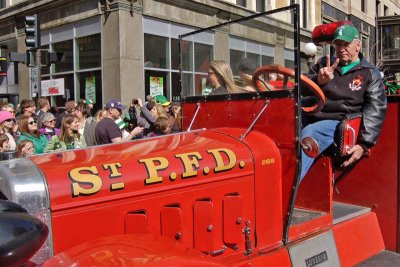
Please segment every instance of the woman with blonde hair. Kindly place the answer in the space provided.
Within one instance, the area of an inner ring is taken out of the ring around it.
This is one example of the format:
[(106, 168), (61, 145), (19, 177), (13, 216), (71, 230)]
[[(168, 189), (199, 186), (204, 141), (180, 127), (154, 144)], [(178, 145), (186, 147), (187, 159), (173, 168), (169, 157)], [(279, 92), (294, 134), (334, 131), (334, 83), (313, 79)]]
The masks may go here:
[(94, 117), (96, 120), (96, 122), (98, 122), (104, 118), (104, 116), (105, 118), (107, 113), (106, 109), (99, 109), (96, 113)]
[(45, 152), (49, 152), (56, 151), (73, 149), (78, 148), (85, 148), (86, 146), (85, 138), (79, 132), (79, 124), (78, 117), (74, 114), (66, 114), (62, 120), (61, 130), (59, 135), (53, 136), (52, 139), (45, 148)]
[(210, 94), (213, 95), (223, 94), (240, 93), (244, 91), (239, 87), (235, 84), (231, 67), (224, 61), (220, 60), (214, 60), (209, 63), (208, 80), (213, 90)]

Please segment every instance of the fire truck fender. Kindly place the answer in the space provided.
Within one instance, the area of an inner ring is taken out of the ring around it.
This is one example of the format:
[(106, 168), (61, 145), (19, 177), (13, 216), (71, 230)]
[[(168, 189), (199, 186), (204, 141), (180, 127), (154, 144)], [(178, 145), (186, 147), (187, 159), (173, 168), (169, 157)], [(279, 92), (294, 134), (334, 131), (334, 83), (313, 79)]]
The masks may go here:
[(153, 266), (209, 266), (213, 267), (226, 266), (217, 262), (209, 256), (191, 248), (186, 247), (179, 242), (166, 237), (158, 236), (147, 234), (133, 234), (131, 235), (120, 235), (103, 237), (86, 242), (60, 253), (51, 258), (44, 263), (43, 267), (57, 266), (61, 267), (70, 266)]

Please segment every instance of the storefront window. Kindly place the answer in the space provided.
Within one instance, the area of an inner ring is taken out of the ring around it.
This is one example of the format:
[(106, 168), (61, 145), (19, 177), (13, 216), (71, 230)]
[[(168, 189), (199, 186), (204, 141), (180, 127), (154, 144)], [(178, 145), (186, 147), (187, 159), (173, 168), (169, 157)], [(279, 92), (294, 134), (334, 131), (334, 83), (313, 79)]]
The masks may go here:
[(263, 67), (265, 65), (270, 65), (274, 64), (274, 58), (269, 56), (264, 56), (263, 54), (262, 59), (262, 63)]
[(246, 53), (246, 58), (249, 58), (255, 61), (258, 66), (260, 65), (260, 56), (259, 54), (249, 53), (250, 52)]
[(180, 73), (178, 72), (172, 72), (171, 75), (171, 84), (172, 88), (171, 89), (172, 95), (171, 100), (174, 102), (180, 102), (181, 98), (180, 89), (180, 79), (181, 81)]
[(101, 67), (101, 39), (100, 34), (94, 34), (96, 35), (87, 36), (76, 39), (77, 47), (77, 53), (76, 57), (77, 61), (77, 67), (79, 70), (84, 69), (94, 68)]
[(63, 52), (64, 54), (64, 59), (63, 61), (56, 64), (54, 64), (54, 71), (57, 73), (62, 72), (73, 71), (73, 44), (73, 40), (66, 40), (68, 41), (64, 41), (57, 43), (52, 44), (53, 49), (51, 49), (55, 52)]
[(244, 51), (240, 51), (231, 49), (230, 52), (230, 62), (232, 67), (232, 71), (234, 76), (239, 76), (239, 72), (238, 67), (239, 62), (244, 58), (245, 58), (245, 53)]
[(196, 74), (195, 77), (195, 90), (194, 95), (208, 95), (211, 91), (211, 89), (207, 82), (207, 75), (200, 74)]
[(194, 46), (195, 64), (195, 71), (198, 72), (208, 72), (208, 68), (209, 62), (213, 60), (213, 46), (204, 44), (197, 43), (196, 42)]
[(45, 45), (40, 47), (44, 51), (41, 54), (41, 60), (42, 64), (41, 71), (41, 75), (46, 75), (50, 74), (50, 66), (47, 66), (46, 57), (49, 50), (49, 45)]
[(168, 60), (169, 56), (168, 49), (168, 38), (149, 34), (144, 34), (144, 57), (145, 65), (152, 68), (169, 68), (169, 64)]
[[(193, 62), (192, 58), (193, 58), (192, 54), (193, 52), (192, 47), (193, 43), (189, 41), (185, 41), (183, 40), (181, 44), (181, 50), (183, 55), (182, 60), (182, 69), (185, 71), (189, 71), (193, 70)], [(177, 39), (171, 39), (171, 68), (175, 70), (179, 70), (179, 56), (180, 58), (179, 49), (179, 40)]]
[(167, 91), (168, 77), (168, 72), (164, 71), (145, 70), (145, 95), (151, 95), (153, 96), (158, 95), (162, 95), (166, 96)]
[(58, 75), (54, 75), (51, 79), (58, 79), (63, 78), (64, 80), (64, 86), (65, 94), (63, 95), (52, 96), (52, 105), (55, 106), (60, 107), (64, 107), (66, 102), (70, 100), (75, 100), (74, 85), (74, 76), (71, 72), (71, 74)]
[(188, 96), (193, 95), (193, 74), (185, 73), (183, 73), (181, 82), (182, 84), (182, 95), (184, 96)]
[(101, 70), (96, 70), (98, 71), (81, 72), (77, 74), (78, 85), (77, 92), (78, 99), (89, 99), (95, 103), (94, 107), (94, 111), (102, 107), (101, 103), (102, 97), (102, 83)]

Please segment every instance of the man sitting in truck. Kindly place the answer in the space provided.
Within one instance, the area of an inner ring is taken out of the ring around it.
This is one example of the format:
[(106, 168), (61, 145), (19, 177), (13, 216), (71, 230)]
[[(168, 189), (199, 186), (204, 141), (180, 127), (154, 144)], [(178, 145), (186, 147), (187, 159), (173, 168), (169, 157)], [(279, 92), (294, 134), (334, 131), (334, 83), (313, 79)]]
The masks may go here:
[[(350, 25), (342, 25), (335, 31), (334, 38), (332, 42), (336, 52), (336, 58), (322, 58), (311, 69), (311, 79), (320, 86), (326, 97), (326, 103), (321, 112), (306, 115), (305, 120), (305, 126), (302, 131), (302, 138), (307, 137), (311, 137), (317, 142), (320, 153), (334, 143), (334, 134), (339, 123), (343, 119), (345, 115), (360, 112), (362, 113), (362, 121), (360, 131), (358, 137), (357, 144), (347, 151), (349, 157), (343, 164), (344, 167), (351, 165), (361, 158), (372, 146), (376, 144), (386, 113), (387, 106), (383, 83), (379, 70), (365, 59), (361, 52), (361, 43), (358, 30), (354, 27)], [(301, 179), (303, 179), (315, 159), (302, 152), (302, 162)]]

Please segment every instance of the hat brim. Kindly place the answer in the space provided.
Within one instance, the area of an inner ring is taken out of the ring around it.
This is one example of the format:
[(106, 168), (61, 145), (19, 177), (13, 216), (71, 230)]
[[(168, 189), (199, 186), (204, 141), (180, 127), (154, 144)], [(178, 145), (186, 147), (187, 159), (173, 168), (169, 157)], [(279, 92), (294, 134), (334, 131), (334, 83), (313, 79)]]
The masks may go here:
[(353, 41), (354, 39), (355, 38), (344, 36), (339, 36), (332, 41), (333, 43), (337, 41), (338, 40), (344, 41), (349, 43)]
[(170, 105), (172, 103), (170, 102), (166, 102), (162, 104), (161, 105), (165, 107)]

